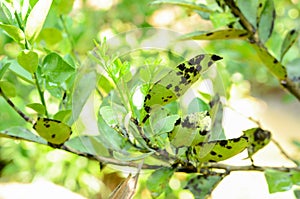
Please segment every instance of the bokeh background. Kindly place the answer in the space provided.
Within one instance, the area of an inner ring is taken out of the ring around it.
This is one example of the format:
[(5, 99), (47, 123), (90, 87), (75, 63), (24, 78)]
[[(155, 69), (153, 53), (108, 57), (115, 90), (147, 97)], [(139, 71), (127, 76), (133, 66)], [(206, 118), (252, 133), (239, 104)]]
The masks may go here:
[[(166, 28), (182, 34), (198, 30), (210, 30), (223, 27), (233, 19), (226, 15), (214, 15), (206, 20), (196, 13), (180, 7), (168, 5), (150, 5), (148, 0), (71, 0), (67, 1), (55, 0), (50, 11), (39, 39), (39, 48), (45, 48), (64, 54), (75, 54), (83, 61), (86, 57), (86, 53), (94, 48), (94, 40), (100, 41), (105, 37), (109, 38), (117, 34), (138, 28), (153, 27)], [(260, 121), (261, 125), (272, 132), (274, 137), (291, 156), (299, 159), (299, 147), (292, 143), (300, 139), (300, 104), (295, 98), (283, 90), (276, 79), (269, 74), (250, 45), (246, 41), (233, 40), (223, 41), (199, 42), (205, 51), (221, 55), (224, 59), (223, 63), (224, 71), (223, 80), (230, 90), (230, 102), (236, 111), (226, 109), (224, 117), (224, 124), (225, 132), (237, 132), (233, 136), (239, 136), (240, 132), (254, 125), (243, 116), (250, 116)], [(0, 138), (0, 198), (31, 198), (48, 198), (46, 191), (50, 191), (51, 197), (64, 198), (106, 198), (109, 194), (127, 175), (110, 168), (106, 168), (100, 171), (99, 163), (59, 150), (54, 150), (48, 147), (22, 141)], [(225, 179), (213, 193), (213, 198), (294, 198), (292, 191), (269, 195), (262, 173), (254, 172), (235, 172)], [(266, 45), (275, 55), (279, 55), (280, 45), (287, 31), (294, 28), (299, 30), (300, 24), (300, 2), (296, 0), (275, 1), (277, 16), (272, 36)], [(292, 165), (280, 153), (272, 143), (254, 157), (257, 164), (266, 165)], [(12, 125), (19, 125), (23, 123), (4, 101), (0, 98), (0, 130)], [(7, 57), (15, 58), (20, 51), (20, 47), (1, 31), (0, 36), (0, 58)], [(290, 50), (283, 61), (288, 67), (290, 73), (300, 71), (300, 39)], [(178, 189), (181, 181), (185, 179), (185, 175), (177, 174), (169, 183), (174, 192), (174, 198), (193, 198), (189, 192)], [(149, 198), (150, 194), (145, 188), (146, 172), (141, 177), (136, 198)], [(23, 93), (19, 93), (16, 102), (24, 100), (23, 96), (34, 97), (30, 90), (18, 89)], [(245, 164), (240, 161), (241, 155), (228, 162), (234, 164)], [(36, 1), (30, 1), (31, 5)], [(208, 0), (209, 4), (214, 1)]]

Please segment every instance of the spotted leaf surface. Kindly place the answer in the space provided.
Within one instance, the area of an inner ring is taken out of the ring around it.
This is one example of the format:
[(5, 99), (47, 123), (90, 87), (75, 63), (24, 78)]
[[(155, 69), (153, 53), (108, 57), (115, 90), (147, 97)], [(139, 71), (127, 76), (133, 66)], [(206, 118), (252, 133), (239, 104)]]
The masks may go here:
[(189, 146), (197, 144), (197, 143), (205, 141), (206, 136), (209, 132), (210, 124), (211, 121), (209, 116), (208, 116), (206, 111), (204, 112), (200, 112), (192, 113), (187, 115), (181, 119), (178, 119), (175, 124), (176, 124), (174, 129), (169, 134), (169, 138), (173, 146), (178, 147)]
[(254, 128), (246, 131), (244, 131), (244, 135), (248, 137), (249, 139), (249, 146), (247, 147), (248, 151), (248, 154), (250, 158), (252, 157), (254, 153), (261, 149), (269, 143), (271, 139), (271, 133), (268, 131), (264, 130), (260, 128)]
[(264, 64), (269, 70), (272, 74), (276, 76), (279, 80), (285, 80), (287, 77), (287, 72), (285, 66), (284, 66), (275, 58), (265, 49), (256, 45), (252, 45), (253, 47), (256, 51), (261, 60)]
[(33, 126), (33, 127), (40, 136), (46, 140), (51, 144), (57, 145), (61, 145), (68, 140), (70, 136), (72, 133), (71, 127), (66, 124), (62, 123), (61, 121), (45, 118), (38, 118), (38, 119), (34, 125)]
[(231, 29), (227, 29), (210, 32), (206, 32), (200, 31), (189, 33), (180, 38), (182, 39), (186, 39), (201, 40), (215, 40), (222, 39), (220, 40), (229, 39), (247, 39), (250, 34), (246, 31), (245, 30), (237, 29), (229, 28)]
[[(218, 162), (232, 157), (240, 153), (248, 147), (249, 143), (249, 138), (245, 136), (240, 136), (242, 137), (231, 139), (225, 140), (221, 140), (206, 142), (199, 143), (198, 145), (191, 147), (188, 158), (197, 162)], [(198, 156), (203, 152), (200, 151), (204, 148), (211, 148), (211, 151), (203, 157)]]
[(284, 39), (284, 40), (281, 47), (281, 61), (286, 53), (295, 42), (297, 39), (299, 35), (299, 32), (294, 29), (290, 31), (289, 31)]
[[(246, 131), (245, 130), (243, 135), (237, 138), (230, 139), (224, 140), (219, 140), (207, 142), (202, 142), (190, 148), (188, 152), (188, 159), (198, 162), (217, 162), (228, 159), (240, 153), (246, 149), (248, 150), (248, 154), (251, 159), (252, 155), (265, 146), (270, 142), (271, 136), (271, 132), (267, 131), (260, 128), (254, 128)], [(211, 150), (208, 154), (203, 157), (199, 155), (204, 148), (211, 148)]]
[(258, 33), (260, 38), (263, 43), (267, 41), (271, 35), (273, 30), (276, 12), (275, 14), (275, 8), (273, 0), (259, 0), (257, 15), (257, 23)]
[(208, 197), (220, 181), (224, 178), (225, 174), (219, 173), (212, 173), (214, 174), (206, 175), (199, 175), (188, 180), (187, 184), (185, 187), (185, 189), (187, 189), (191, 191), (194, 195), (195, 199), (202, 199)]
[(149, 90), (147, 95), (145, 96), (143, 108), (144, 112), (142, 115), (142, 123), (145, 123), (150, 116), (150, 112), (154, 105), (160, 105), (162, 106), (174, 101), (184, 94), (199, 78), (201, 73), (205, 71), (216, 61), (223, 59), (217, 55), (211, 54), (201, 54), (185, 62), (179, 64), (175, 69), (171, 71), (165, 76), (153, 84), (153, 85)]

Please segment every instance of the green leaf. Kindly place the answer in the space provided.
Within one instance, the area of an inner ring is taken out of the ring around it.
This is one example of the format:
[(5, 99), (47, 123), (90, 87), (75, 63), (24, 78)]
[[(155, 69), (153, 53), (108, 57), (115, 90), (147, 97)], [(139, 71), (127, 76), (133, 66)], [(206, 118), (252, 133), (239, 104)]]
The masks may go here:
[(30, 73), (22, 67), (20, 65), (16, 60), (14, 60), (10, 61), (11, 65), (10, 64), (9, 70), (16, 74), (19, 77), (25, 81), (31, 84), (34, 84), (34, 81), (32, 77), (32, 74)]
[(10, 97), (15, 97), (17, 93), (16, 92), (15, 85), (11, 83), (8, 81), (0, 81), (0, 87), (2, 91), (7, 97), (12, 98)]
[(18, 114), (16, 112), (4, 99), (3, 97), (0, 97), (0, 117), (2, 121), (6, 121), (4, 122), (0, 122), (0, 130), (5, 130), (14, 126), (25, 126), (26, 124), (25, 120)]
[(58, 111), (53, 117), (55, 119), (63, 122), (67, 124), (69, 124), (69, 121), (72, 115), (72, 111), (70, 110), (60, 110), (62, 111)]
[(111, 106), (104, 106), (100, 108), (100, 113), (103, 118), (108, 125), (110, 126), (114, 126), (118, 124), (119, 123), (118, 121), (118, 117), (117, 119), (118, 115), (117, 114)]
[(18, 55), (17, 59), (18, 63), (26, 70), (32, 74), (36, 72), (38, 65), (38, 54), (33, 51), (28, 50), (24, 50)]
[(43, 26), (49, 11), (52, 3), (52, 0), (39, 0), (35, 5), (31, 11), (27, 19), (25, 27), (25, 33), (27, 40), (29, 40), (31, 43), (34, 42), (37, 37), (40, 33), (41, 30)]
[(10, 61), (9, 63), (6, 57), (0, 61), (0, 81), (11, 64)]
[(229, 12), (224, 12), (222, 13), (216, 12), (210, 14), (210, 19), (214, 27), (214, 28), (218, 28), (226, 26), (228, 26), (228, 25), (237, 21), (235, 17)]
[(195, 98), (189, 103), (188, 108), (188, 113), (202, 112), (207, 111), (210, 109), (209, 105), (202, 100), (203, 99), (197, 98)]
[(1, 28), (15, 41), (20, 44), (24, 45), (25, 43), (25, 36), (23, 31), (19, 28), (15, 26), (7, 24), (0, 24), (0, 28)]
[(291, 30), (287, 33), (281, 46), (281, 55), (280, 57), (281, 61), (286, 53), (295, 42), (297, 39), (299, 35), (299, 32), (294, 29), (292, 30)]
[(6, 24), (13, 24), (14, 20), (13, 21), (13, 16), (12, 12), (13, 13), (9, 8), (9, 6), (7, 2), (3, 1), (1, 1), (0, 4), (0, 21)]
[(218, 174), (214, 174), (216, 175), (199, 175), (188, 180), (187, 184), (184, 189), (187, 189), (191, 191), (196, 199), (202, 199), (206, 198), (210, 195), (213, 190), (214, 187), (223, 179), (222, 175)]
[(260, 0), (258, 5), (257, 18), (257, 23), (258, 33), (260, 40), (264, 43), (268, 40), (272, 33), (274, 25), (275, 18), (276, 16), (274, 4), (273, 0)]
[(32, 109), (38, 113), (39, 114), (44, 115), (45, 113), (45, 109), (44, 105), (43, 105), (39, 103), (30, 103), (32, 104), (27, 104), (26, 106)]
[(29, 141), (38, 143), (43, 144), (47, 144), (47, 142), (45, 140), (38, 136), (32, 133), (32, 132), (25, 128), (21, 127), (13, 127), (3, 131), (0, 131), (0, 137), (14, 137), (15, 139), (19, 139)]
[(216, 40), (221, 39), (219, 40), (230, 39), (247, 39), (250, 34), (247, 31), (238, 29), (223, 29), (225, 30), (220, 30), (209, 32), (198, 31), (186, 34), (184, 36), (180, 37), (180, 39), (189, 40), (189, 39), (198, 40)]
[(95, 136), (89, 136), (83, 135), (85, 136), (79, 136), (72, 138), (65, 143), (65, 145), (80, 152), (90, 154), (96, 155), (107, 156), (109, 155), (109, 153), (105, 146), (95, 140)]
[(254, 27), (256, 27), (256, 23), (257, 7), (257, 1), (248, 1), (242, 0), (238, 0), (236, 1), (238, 6), (241, 11)]
[(61, 31), (55, 28), (43, 28), (45, 29), (41, 30), (40, 34), (37, 39), (38, 41), (42, 41), (42, 40), (46, 42), (47, 45), (51, 46), (56, 44), (61, 41), (62, 41), (63, 38), (62, 33)]
[(114, 87), (112, 83), (103, 75), (99, 74), (97, 74), (97, 79), (98, 79), (97, 83), (97, 87), (99, 91), (104, 92), (107, 94), (113, 89), (114, 89)]
[(293, 184), (292, 179), (290, 173), (286, 172), (276, 171), (278, 170), (274, 170), (268, 169), (270, 170), (266, 170), (264, 174), (268, 185), (269, 191), (270, 193), (274, 193), (278, 192), (287, 191), (291, 189)]
[(274, 76), (275, 76), (280, 80), (285, 80), (287, 77), (287, 71), (285, 67), (273, 56), (268, 52), (268, 50), (262, 47), (256, 46), (258, 45), (253, 44), (252, 46), (256, 51), (259, 57), (264, 64)]
[(170, 4), (179, 6), (191, 9), (200, 11), (205, 12), (209, 12), (209, 13), (213, 12), (209, 9), (203, 4), (197, 4), (189, 1), (179, 0), (155, 0), (150, 3), (152, 4)]
[(168, 186), (169, 181), (172, 176), (174, 172), (174, 170), (170, 168), (162, 168), (153, 172), (146, 182), (147, 188), (150, 190), (152, 197), (157, 197), (163, 193), (165, 188)]
[(46, 78), (49, 82), (51, 82), (59, 84), (66, 81), (75, 71), (75, 69), (70, 65), (62, 58), (57, 54), (55, 53), (50, 53), (44, 58), (43, 65), (43, 71)]
[(295, 194), (296, 199), (299, 199), (300, 197), (300, 190), (299, 189), (295, 189), (294, 192), (294, 196)]
[(122, 152), (122, 149), (125, 145), (125, 138), (124, 138), (115, 130), (109, 126), (107, 124), (101, 115), (98, 115), (98, 123), (97, 121), (98, 126), (98, 130), (99, 136), (96, 137), (99, 142), (101, 143), (109, 149), (112, 149), (117, 151)]
[(72, 99), (77, 99), (72, 101), (72, 118), (75, 122), (77, 120), (86, 102), (94, 89), (95, 89), (96, 85), (97, 77), (96, 70), (92, 68), (84, 67), (82, 67), (77, 74), (74, 84), (74, 88), (73, 92)]
[(298, 171), (291, 171), (292, 176), (291, 176), (293, 184), (296, 185), (298, 185), (299, 187), (300, 183), (300, 172)]
[(57, 0), (53, 2), (54, 5), (53, 5), (55, 9), (57, 14), (60, 15), (66, 15), (72, 11), (73, 5), (75, 0), (67, 0), (69, 1), (63, 0)]

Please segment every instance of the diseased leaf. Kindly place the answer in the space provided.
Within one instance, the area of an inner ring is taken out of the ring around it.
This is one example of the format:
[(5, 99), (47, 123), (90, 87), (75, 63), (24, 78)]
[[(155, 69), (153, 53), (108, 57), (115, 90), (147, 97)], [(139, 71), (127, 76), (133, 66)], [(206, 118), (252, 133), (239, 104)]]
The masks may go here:
[(35, 41), (35, 40), (40, 33), (41, 30), (43, 26), (49, 11), (52, 3), (52, 0), (39, 0), (35, 5), (31, 11), (27, 19), (25, 27), (25, 31), (26, 39), (30, 41), (31, 42)]
[(287, 77), (287, 71), (285, 67), (275, 58), (267, 51), (267, 49), (260, 47), (256, 45), (252, 45), (253, 47), (256, 51), (261, 60), (264, 64), (274, 76), (275, 76), (280, 80), (285, 80)]
[(248, 137), (249, 139), (249, 143), (251, 143), (248, 147), (248, 155), (250, 159), (257, 151), (261, 149), (268, 144), (271, 140), (271, 133), (268, 131), (264, 130), (260, 128), (254, 128), (246, 131), (244, 131), (244, 135)]
[(230, 39), (246, 39), (248, 38), (250, 34), (247, 31), (238, 29), (226, 29), (222, 30), (219, 30), (211, 32), (207, 32), (199, 31), (186, 34), (179, 39), (189, 40), (187, 39), (200, 40), (216, 40), (221, 39), (219, 40)]
[(170, 168), (162, 168), (153, 172), (146, 182), (147, 188), (151, 191), (151, 195), (154, 197), (157, 197), (163, 193), (165, 189), (168, 185), (169, 181), (172, 176), (174, 172), (174, 170)]
[[(207, 142), (202, 142), (192, 147), (188, 154), (188, 159), (197, 162), (205, 163), (206, 162), (217, 162), (228, 159), (240, 153), (245, 150), (248, 146), (249, 142), (248, 143), (249, 138), (243, 135), (243, 136), (237, 138), (225, 140), (219, 140)], [(211, 149), (209, 153), (203, 153), (202, 150), (207, 148)], [(203, 155), (199, 156), (199, 154), (205, 154), (207, 155)]]
[(18, 63), (26, 70), (32, 74), (35, 73), (38, 67), (38, 54), (36, 52), (28, 50), (24, 50), (18, 55), (17, 59)]
[(291, 189), (293, 184), (292, 179), (290, 174), (291, 173), (274, 170), (268, 169), (270, 170), (266, 170), (264, 174), (268, 185), (269, 191), (270, 193), (274, 193), (278, 192), (287, 191)]
[(286, 53), (295, 42), (297, 39), (299, 35), (299, 32), (294, 29), (292, 30), (291, 30), (287, 33), (281, 46), (281, 57), (280, 59), (281, 61)]
[(0, 24), (0, 28), (2, 28), (8, 35), (10, 37), (15, 41), (20, 44), (24, 45), (25, 43), (25, 36), (23, 31), (19, 28), (15, 26), (7, 24)]
[(203, 4), (197, 4), (189, 1), (179, 0), (155, 0), (150, 3), (152, 4), (170, 4), (179, 6), (195, 10), (199, 10), (199, 11), (211, 13), (213, 11), (209, 9)]
[(177, 148), (178, 147), (189, 146), (198, 144), (200, 142), (206, 141), (205, 139), (209, 132), (208, 130), (210, 126), (210, 118), (206, 113), (208, 112), (204, 111), (206, 112), (198, 112), (189, 114), (182, 118), (176, 121), (176, 125), (174, 129), (169, 133), (169, 138), (171, 142), (171, 144)]
[(264, 43), (268, 40), (272, 33), (274, 25), (275, 17), (276, 17), (275, 8), (273, 0), (260, 0), (258, 5), (257, 18), (257, 23), (258, 33), (260, 40)]
[(170, 71), (167, 75), (163, 77), (155, 83), (150, 88), (144, 100), (143, 110), (141, 115), (141, 119), (142, 123), (146, 122), (150, 116), (151, 111), (156, 105), (162, 106), (176, 100), (180, 97), (199, 79), (201, 74), (205, 71), (215, 62), (221, 59), (223, 59), (217, 55), (211, 54), (202, 54), (193, 58), (186, 62), (179, 64), (174, 70)]
[(224, 175), (225, 174), (214, 173), (216, 174), (203, 175), (199, 175), (188, 180), (187, 185), (183, 188), (190, 190), (193, 194), (195, 198), (196, 199), (203, 199), (208, 197), (219, 182), (223, 179)]
[[(259, 150), (265, 146), (270, 142), (271, 136), (270, 132), (259, 128), (253, 128), (245, 131), (243, 135), (237, 138), (230, 139), (224, 140), (217, 140), (206, 142), (201, 142), (196, 145), (191, 147), (191, 148), (188, 152), (188, 159), (197, 162), (205, 163), (206, 162), (217, 162), (228, 159), (242, 152), (247, 148), (249, 157), (250, 158)], [(203, 149), (210, 149), (209, 153), (203, 153)]]
[(40, 136), (46, 140), (51, 144), (54, 146), (59, 146), (63, 144), (63, 143), (67, 141), (72, 133), (72, 131), (71, 127), (64, 123), (63, 123), (60, 121), (52, 119), (44, 118), (38, 118), (38, 119), (34, 125), (33, 126), (33, 127)]

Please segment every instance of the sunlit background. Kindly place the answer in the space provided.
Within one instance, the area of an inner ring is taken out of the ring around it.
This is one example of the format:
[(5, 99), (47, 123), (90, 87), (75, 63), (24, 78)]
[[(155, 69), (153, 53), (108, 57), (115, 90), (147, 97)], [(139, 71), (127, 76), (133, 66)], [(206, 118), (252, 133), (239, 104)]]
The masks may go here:
[[(73, 198), (106, 198), (109, 194), (128, 174), (106, 168), (100, 173), (98, 163), (58, 150), (53, 150), (48, 147), (24, 142), (0, 139), (0, 183), (0, 198), (7, 199), (32, 198)], [(233, 83), (230, 89), (230, 98), (229, 103), (236, 111), (226, 108), (224, 116), (224, 128), (228, 137), (239, 137), (243, 131), (256, 125), (246, 117), (251, 117), (259, 121), (262, 127), (271, 131), (274, 139), (278, 141), (289, 155), (299, 159), (299, 149), (292, 142), (300, 139), (300, 105), (293, 97), (282, 90), (277, 82), (266, 70), (255, 53), (245, 41), (216, 41), (208, 42), (199, 42), (207, 52), (218, 54), (225, 58), (222, 64), (228, 70), (227, 78)], [(186, 33), (197, 30), (211, 30), (215, 28), (222, 28), (223, 24), (219, 21), (223, 17), (215, 15), (211, 21), (202, 19), (199, 15), (179, 7), (167, 5), (149, 5), (149, 0), (75, 0), (71, 12), (63, 18), (71, 29), (72, 43), (65, 39), (68, 33), (61, 31), (54, 31), (52, 41), (46, 40), (41, 36), (41, 46), (51, 50), (58, 50), (63, 54), (73, 49), (76, 54), (84, 60), (87, 52), (94, 48), (94, 39), (99, 40), (112, 37), (117, 34), (138, 28), (151, 27), (164, 27), (179, 33)], [(263, 174), (258, 172), (233, 172), (221, 182), (212, 195), (213, 199), (229, 198), (234, 199), (273, 198), (271, 199), (295, 198), (292, 191), (274, 194), (270, 195)], [(299, 15), (300, 4), (298, 0), (275, 1), (277, 17), (274, 33), (266, 45), (272, 49), (275, 55), (279, 55), (278, 41), (283, 39), (287, 31), (293, 28), (299, 29), (300, 25)], [(284, 158), (278, 149), (272, 143), (253, 157), (257, 165), (293, 166), (292, 162)], [(0, 34), (0, 57), (7, 55), (15, 58), (21, 48), (4, 34)], [(194, 198), (189, 191), (180, 189), (180, 183), (187, 177), (179, 172), (170, 180), (170, 186), (179, 198), (185, 199)], [(299, 49), (300, 44), (298, 39), (298, 44), (291, 48), (284, 61), (284, 65), (294, 59), (292, 67), (300, 64)], [(146, 190), (144, 182), (149, 173), (145, 172), (141, 177), (136, 198), (150, 198), (150, 193)], [(52, 28), (61, 29), (62, 23), (56, 21), (57, 13), (50, 11), (44, 28)], [(250, 160), (243, 160), (247, 155), (243, 153), (226, 162), (236, 165), (250, 164)], [(94, 113), (93, 105), (85, 107), (83, 114), (85, 116), (82, 121), (87, 122)], [(37, 96), (31, 92), (28, 97), (33, 98)], [(4, 101), (0, 99), (0, 107), (4, 106)], [(0, 123), (0, 128), (6, 125)], [(2, 122), (8, 118), (1, 118)]]

